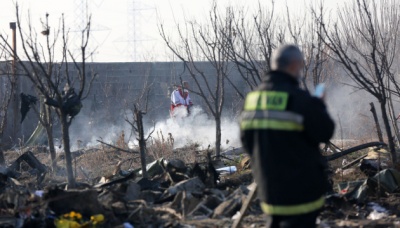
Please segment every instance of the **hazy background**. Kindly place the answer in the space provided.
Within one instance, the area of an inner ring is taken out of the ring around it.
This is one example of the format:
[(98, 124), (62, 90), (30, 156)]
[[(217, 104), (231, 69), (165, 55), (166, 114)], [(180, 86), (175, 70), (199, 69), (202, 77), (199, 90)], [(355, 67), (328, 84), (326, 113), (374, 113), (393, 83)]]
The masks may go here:
[[(95, 52), (92, 61), (99, 62), (159, 61), (171, 61), (173, 57), (159, 36), (158, 25), (163, 24), (168, 33), (174, 34), (177, 24), (182, 24), (186, 21), (196, 20), (200, 22), (207, 20), (209, 10), (212, 4), (213, 0), (103, 0), (2, 0), (2, 6), (0, 10), (0, 33), (10, 35), (9, 22), (15, 21), (15, 3), (19, 3), (23, 21), (28, 19), (28, 10), (32, 19), (33, 28), (39, 33), (43, 29), (39, 18), (45, 19), (45, 13), (49, 13), (50, 26), (52, 30), (58, 27), (59, 19), (63, 13), (67, 24), (73, 37), (72, 41), (79, 45), (78, 31), (85, 25), (87, 16), (92, 14), (92, 40), (90, 40), (91, 50)], [(276, 14), (282, 14), (286, 13), (286, 3), (292, 10), (291, 15), (303, 17), (310, 5), (319, 3), (319, 0), (288, 0), (284, 1), (275, 1)], [(218, 6), (233, 6), (250, 12), (260, 5), (265, 6), (271, 6), (270, 1), (252, 0), (217, 0)], [(338, 5), (343, 5), (346, 0), (325, 0), (325, 7), (334, 13)], [(136, 54), (130, 54), (134, 50)]]
[[(213, 0), (119, 0), (115, 1), (107, 0), (22, 0), (18, 1), (4, 0), (0, 12), (1, 17), (0, 30), (2, 34), (10, 34), (9, 22), (15, 21), (15, 2), (19, 4), (24, 24), (31, 18), (34, 30), (39, 34), (43, 29), (40, 19), (45, 19), (45, 14), (49, 13), (51, 32), (59, 26), (59, 19), (64, 13), (66, 23), (71, 35), (71, 42), (75, 44), (78, 51), (79, 43), (79, 32), (86, 23), (88, 14), (92, 15), (92, 30), (89, 50), (94, 52), (90, 62), (167, 62), (176, 60), (167, 48), (159, 35), (158, 26), (162, 23), (167, 33), (173, 37), (176, 32), (176, 26), (187, 21), (205, 22)], [(369, 103), (376, 100), (362, 91), (356, 91), (351, 87), (343, 84), (351, 84), (351, 80), (344, 75), (339, 74), (338, 78), (332, 83), (327, 86), (327, 103), (331, 114), (337, 124), (335, 139), (351, 139), (362, 138), (366, 140), (372, 140), (376, 135), (373, 125), (372, 116), (369, 110)], [(214, 143), (215, 132), (213, 119), (202, 106), (200, 97), (193, 96), (194, 103), (198, 106), (192, 116), (178, 124), (170, 119), (168, 110), (169, 102), (165, 86), (176, 83), (176, 79), (168, 78), (170, 72), (166, 72), (164, 86), (158, 85), (164, 89), (155, 91), (162, 94), (161, 98), (155, 98), (156, 106), (161, 103), (154, 115), (145, 116), (146, 129), (150, 130), (155, 122), (156, 131), (162, 131), (165, 137), (170, 132), (174, 137), (176, 147), (182, 146), (187, 142), (197, 142), (204, 148)], [(84, 101), (84, 110), (76, 118), (71, 127), (71, 140), (73, 149), (77, 147), (77, 140), (81, 140), (88, 146), (95, 144), (98, 138), (108, 142), (115, 141), (123, 130), (128, 141), (131, 130), (125, 119), (129, 112), (120, 104), (112, 109), (114, 115), (112, 119), (100, 111), (94, 116), (88, 111), (93, 105), (93, 96)], [(229, 107), (223, 111), (222, 143), (225, 148), (240, 146), (238, 125), (235, 112)], [(286, 14), (286, 5), (288, 5), (294, 17), (302, 18), (308, 12), (308, 7), (321, 1), (307, 0), (301, 1), (295, 0), (275, 1), (276, 14)], [(270, 1), (246, 0), (217, 0), (218, 4), (222, 10), (226, 6), (234, 6), (239, 7), (251, 13), (260, 4), (267, 7), (271, 5)], [(334, 16), (338, 6), (345, 4), (346, 0), (330, 0), (324, 2), (328, 12)], [(117, 71), (111, 73), (103, 70), (99, 72), (99, 77), (111, 76), (115, 77), (119, 76)], [(120, 90), (124, 95), (123, 99), (129, 100), (133, 95)], [(228, 95), (229, 103), (234, 103), (236, 98)], [(38, 35), (38, 39), (45, 39), (45, 36)], [(108, 108), (102, 102), (99, 107)], [(134, 137), (130, 137), (131, 143), (134, 143)], [(187, 76), (185, 80), (191, 79)]]

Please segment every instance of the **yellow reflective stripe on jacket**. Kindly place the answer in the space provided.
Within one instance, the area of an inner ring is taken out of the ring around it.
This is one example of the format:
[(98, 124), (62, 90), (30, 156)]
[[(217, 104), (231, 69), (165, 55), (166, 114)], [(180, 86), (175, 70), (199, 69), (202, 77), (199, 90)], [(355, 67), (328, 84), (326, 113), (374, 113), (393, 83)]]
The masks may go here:
[(241, 115), (241, 120), (263, 119), (270, 119), (281, 120), (292, 121), (301, 124), (303, 123), (303, 116), (297, 113), (292, 112), (288, 111), (284, 111), (266, 110), (258, 110), (254, 111), (243, 111)]
[(254, 91), (252, 92), (251, 92), (246, 96), (244, 108), (245, 111), (260, 110), (285, 110), (288, 102), (289, 95), (287, 92), (269, 91)]
[(241, 130), (257, 130), (266, 129), (275, 130), (294, 131), (302, 131), (304, 127), (303, 125), (292, 121), (281, 120), (267, 119), (253, 119), (249, 120), (242, 120), (241, 123)]
[(266, 203), (262, 202), (261, 204), (261, 208), (263, 212), (269, 215), (280, 215), (284, 216), (297, 215), (303, 214), (310, 213), (319, 209), (323, 206), (325, 202), (325, 199), (322, 195), (322, 197), (314, 201), (302, 204), (294, 205), (283, 206), (277, 205), (270, 205)]

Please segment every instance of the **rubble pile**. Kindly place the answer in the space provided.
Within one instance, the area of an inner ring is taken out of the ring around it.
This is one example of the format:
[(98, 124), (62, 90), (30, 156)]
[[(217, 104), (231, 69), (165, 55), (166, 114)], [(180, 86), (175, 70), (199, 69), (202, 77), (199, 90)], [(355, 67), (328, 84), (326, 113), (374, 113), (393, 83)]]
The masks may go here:
[(333, 187), (334, 191), (326, 197), (326, 203), (319, 220), (321, 227), (397, 227), (400, 222), (400, 208), (398, 207), (399, 201), (398, 197), (400, 193), (400, 172), (391, 168), (390, 153), (382, 147), (375, 147), (364, 152), (353, 160), (346, 158), (341, 158), (341, 166), (337, 167), (334, 177), (335, 184)]
[[(220, 160), (213, 159), (208, 152), (203, 155), (204, 159), (191, 164), (175, 158), (153, 160), (146, 167), (148, 178), (143, 178), (141, 169), (133, 169), (140, 166), (124, 166), (129, 160), (121, 161), (121, 155), (115, 152), (106, 155), (112, 165), (102, 164), (104, 171), (96, 176), (90, 171), (90, 167), (77, 165), (83, 177), (77, 178), (77, 187), (71, 190), (65, 181), (65, 171), (61, 168), (53, 172), (43, 162), (48, 155), (43, 152), (27, 151), (14, 158), (6, 168), (0, 169), (0, 227), (54, 227), (59, 228), (82, 227), (231, 227), (235, 220), (242, 219), (242, 223), (239, 227), (264, 227), (264, 217), (259, 205), (259, 199), (252, 194), (256, 189), (250, 169), (250, 159), (239, 148), (222, 153)], [(399, 215), (400, 173), (391, 167), (389, 154), (381, 147), (374, 148), (354, 155), (354, 159), (333, 154), (326, 158), (341, 157), (340, 161), (331, 164), (331, 168), (336, 171), (333, 175), (333, 190), (326, 198), (326, 204), (318, 221), (320, 227), (376, 227), (393, 227), (400, 222)], [(76, 160), (93, 159), (102, 151), (92, 148), (72, 153)], [(59, 155), (59, 163), (65, 158)], [(345, 154), (348, 150), (339, 153)], [(133, 155), (127, 154), (125, 158)]]
[[(241, 179), (238, 184), (231, 180), (243, 175), (237, 171), (241, 169), (245, 176), (249, 176), (248, 163), (236, 166), (228, 165), (221, 167), (225, 163), (211, 160), (212, 156), (208, 155), (205, 162), (188, 164), (178, 159), (167, 160), (162, 158), (154, 161), (147, 165), (148, 178), (141, 177), (141, 169), (131, 170), (123, 170), (117, 165), (118, 169), (113, 171), (113, 175), (100, 177), (96, 184), (81, 182), (77, 183), (77, 189), (68, 189), (66, 182), (43, 183), (43, 176), (50, 171), (29, 151), (20, 156), (12, 165), (2, 171), (0, 176), (1, 196), (0, 227), (112, 227), (116, 226), (127, 227), (147, 227), (151, 225), (155, 227), (180, 227), (184, 225), (197, 227), (196, 221), (217, 220), (221, 223), (231, 224), (233, 216), (239, 211), (249, 192), (248, 186), (252, 181), (251, 175), (247, 180)], [(262, 214), (258, 204), (254, 204), (249, 210), (251, 214)], [(24, 179), (24, 185), (18, 181), (18, 177), (24, 176), (28, 172), (31, 176), (31, 180)], [(22, 163), (30, 165), (22, 171), (17, 169)]]

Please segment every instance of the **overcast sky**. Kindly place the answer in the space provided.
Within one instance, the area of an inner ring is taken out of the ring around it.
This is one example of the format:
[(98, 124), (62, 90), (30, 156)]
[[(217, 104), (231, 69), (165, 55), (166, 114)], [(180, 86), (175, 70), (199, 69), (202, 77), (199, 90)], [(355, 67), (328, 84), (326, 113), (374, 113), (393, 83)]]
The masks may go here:
[[(161, 22), (168, 31), (173, 33), (176, 23), (184, 24), (185, 18), (201, 21), (207, 16), (207, 12), (210, 8), (212, 0), (19, 0), (23, 22), (27, 22), (29, 10), (34, 27), (39, 33), (42, 29), (40, 18), (44, 19), (46, 12), (50, 14), (51, 28), (58, 28), (58, 20), (64, 12), (67, 26), (72, 30), (71, 37), (77, 37), (77, 31), (85, 17), (81, 15), (86, 9), (86, 1), (88, 11), (92, 16), (92, 33), (91, 48), (96, 50), (92, 61), (101, 62), (155, 61), (170, 61), (172, 56), (167, 50), (158, 33), (158, 26)], [(10, 35), (9, 22), (15, 21), (15, 0), (2, 0), (2, 5), (0, 9), (0, 33)], [(257, 6), (259, 0), (217, 0), (220, 6), (229, 5), (238, 6), (251, 9)], [(302, 14), (307, 13), (306, 5), (316, 0), (287, 0), (288, 4), (292, 6), (295, 13)], [(326, 5), (330, 8), (335, 8), (346, 0), (326, 0)], [(276, 0), (278, 12), (282, 9), (286, 1)], [(130, 54), (136, 49), (136, 55)], [(44, 40), (43, 36), (37, 37)], [(268, 0), (260, 0), (264, 3)]]

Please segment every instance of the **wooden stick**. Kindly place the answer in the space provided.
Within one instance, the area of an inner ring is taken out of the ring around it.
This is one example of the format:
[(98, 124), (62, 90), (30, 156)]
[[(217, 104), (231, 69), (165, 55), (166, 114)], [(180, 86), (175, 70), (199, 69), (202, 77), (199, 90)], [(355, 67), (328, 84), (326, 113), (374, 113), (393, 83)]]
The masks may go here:
[(368, 156), (368, 154), (366, 154), (354, 160), (347, 164), (342, 167), (342, 170), (344, 170), (354, 165), (358, 162), (364, 158)]
[(136, 154), (140, 154), (139, 153), (138, 151), (128, 150), (123, 149), (110, 144), (104, 142), (100, 140), (95, 140), (98, 142), (108, 146), (115, 149), (119, 150), (123, 152)]
[(247, 197), (245, 202), (243, 203), (241, 208), (239, 217), (233, 222), (232, 228), (238, 228), (244, 217), (246, 212), (248, 209), (251, 203), (256, 196), (257, 189), (257, 185), (254, 181), (250, 186), (250, 188), (252, 188), (249, 193)]

